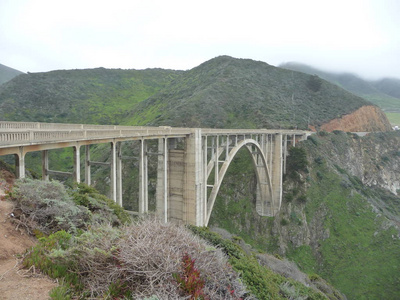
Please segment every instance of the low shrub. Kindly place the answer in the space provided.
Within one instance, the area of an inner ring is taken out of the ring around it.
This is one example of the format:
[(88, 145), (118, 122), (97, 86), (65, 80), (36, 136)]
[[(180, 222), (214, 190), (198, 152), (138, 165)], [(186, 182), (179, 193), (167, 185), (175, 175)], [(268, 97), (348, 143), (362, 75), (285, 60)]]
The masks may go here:
[(173, 276), (179, 286), (179, 288), (183, 290), (186, 294), (190, 296), (190, 299), (209, 299), (204, 293), (203, 289), (204, 289), (205, 282), (200, 276), (200, 272), (195, 266), (195, 260), (190, 257), (186, 252), (182, 259), (182, 269), (180, 273), (174, 273)]
[(47, 235), (62, 230), (70, 232), (75, 232), (86, 229), (89, 225), (107, 223), (117, 226), (125, 223), (129, 223), (131, 219), (128, 213), (112, 200), (98, 193), (95, 189), (84, 184), (78, 184), (72, 189), (68, 189), (61, 183), (57, 181), (48, 181), (34, 180), (26, 178), (16, 181), (12, 190), (8, 196), (15, 202), (14, 215), (17, 217), (14, 219), (18, 226), (23, 226), (27, 229), (29, 233), (41, 232)]
[(286, 218), (282, 218), (280, 222), (281, 225), (284, 226), (288, 225), (289, 223), (289, 222)]
[[(221, 250), (211, 246), (182, 227), (170, 223), (166, 224), (154, 219), (148, 219), (133, 223), (122, 228), (118, 228), (107, 225), (92, 226), (90, 230), (74, 236), (64, 231), (57, 232), (42, 240), (26, 258), (26, 266), (34, 265), (53, 277), (65, 277), (72, 288), (70, 294), (72, 298), (79, 294), (80, 298), (91, 298), (102, 297), (116, 299), (141, 299), (154, 296), (160, 299), (177, 299), (195, 295), (197, 300), (199, 295), (206, 299), (237, 299), (246, 297), (245, 287), (239, 280), (238, 275), (227, 262), (227, 258)], [(70, 273), (73, 278), (68, 277)]]
[(53, 278), (64, 278), (65, 281), (78, 287), (80, 286), (78, 275), (69, 272), (73, 262), (61, 261), (59, 260), (55, 261), (50, 254), (63, 252), (70, 247), (72, 236), (71, 234), (62, 230), (55, 233), (47, 237), (43, 237), (38, 240), (38, 244), (36, 245), (26, 253), (23, 261), (23, 265), (28, 268), (34, 266), (39, 269), (44, 273)]
[(9, 197), (14, 201), (15, 205), (13, 213), (17, 217), (13, 220), (18, 223), (18, 226), (22, 225), (32, 234), (34, 229), (44, 233), (49, 234), (61, 230), (75, 232), (79, 229), (84, 229), (91, 218), (91, 214), (89, 210), (82, 206), (77, 206), (68, 194), (63, 184), (57, 181), (43, 181), (24, 178), (26, 179), (17, 180), (14, 185), (13, 190), (9, 193)]
[(299, 295), (307, 299), (321, 300), (326, 298), (323, 294), (305, 286), (300, 283), (293, 280), (287, 279), (282, 276), (259, 264), (258, 258), (252, 255), (248, 255), (237, 245), (230, 240), (226, 240), (217, 234), (208, 230), (207, 228), (203, 227), (188, 226), (191, 231), (213, 244), (214, 246), (219, 247), (230, 256), (229, 261), (234, 269), (239, 273), (241, 278), (248, 288), (257, 299), (285, 299), (281, 292), (280, 285), (287, 282), (294, 286)]
[(120, 206), (112, 200), (101, 194), (94, 188), (83, 183), (79, 183), (74, 186), (69, 192), (72, 197), (73, 201), (78, 205), (86, 207), (93, 213), (95, 213), (95, 218), (101, 222), (105, 221), (114, 225), (114, 226), (129, 223), (131, 222), (131, 218), (127, 212)]
[(304, 194), (302, 194), (297, 197), (297, 201), (301, 203), (306, 203), (307, 201), (307, 196)]

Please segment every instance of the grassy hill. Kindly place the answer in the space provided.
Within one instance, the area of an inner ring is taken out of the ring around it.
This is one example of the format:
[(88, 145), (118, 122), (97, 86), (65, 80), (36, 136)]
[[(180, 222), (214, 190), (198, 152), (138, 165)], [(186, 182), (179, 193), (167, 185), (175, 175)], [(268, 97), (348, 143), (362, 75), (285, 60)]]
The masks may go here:
[(180, 76), (181, 72), (177, 71), (157, 69), (135, 70), (113, 70), (98, 68), (99, 69), (76, 70), (65, 70), (42, 73), (36, 73), (24, 74), (0, 86), (0, 120), (31, 121), (73, 123), (118, 124), (125, 117), (127, 112), (133, 109), (137, 103), (154, 94), (176, 77)]
[(270, 128), (289, 127), (307, 128), (309, 124), (318, 125), (353, 111), (370, 103), (320, 78), (271, 66), (265, 63), (246, 59), (236, 59), (225, 55), (210, 60), (188, 71), (176, 71), (159, 69), (137, 70), (111, 70), (103, 69), (56, 71), (22, 75), (0, 86), (0, 118), (4, 120), (112, 124), (188, 126), (193, 127), (209, 127), (252, 128), (257, 127)]
[(384, 111), (395, 112), (400, 112), (400, 80), (392, 78), (385, 78), (375, 81), (365, 80), (354, 74), (348, 73), (338, 73), (326, 72), (301, 63), (291, 62), (278, 66), (285, 69), (293, 70), (310, 74), (315, 74), (322, 78), (339, 86), (359, 96), (364, 98), (381, 107)]
[(201, 127), (256, 128), (267, 128), (292, 127), (307, 128), (309, 124), (318, 125), (355, 110), (362, 106), (370, 103), (320, 78), (271, 66), (265, 63), (246, 59), (237, 59), (226, 56), (222, 56), (210, 60), (191, 70), (186, 72), (157, 94), (142, 102), (130, 115), (129, 124), (144, 124)]
[(13, 69), (4, 65), (0, 64), (0, 85), (23, 73), (23, 72)]

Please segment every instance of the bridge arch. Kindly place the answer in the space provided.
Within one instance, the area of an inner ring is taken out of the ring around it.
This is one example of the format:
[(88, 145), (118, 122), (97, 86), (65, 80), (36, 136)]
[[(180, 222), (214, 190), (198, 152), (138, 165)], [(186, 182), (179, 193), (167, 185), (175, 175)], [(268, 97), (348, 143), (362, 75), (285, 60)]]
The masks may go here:
[[(258, 195), (256, 202), (257, 213), (263, 216), (273, 216), (273, 206), (278, 205), (280, 206), (280, 203), (273, 203), (273, 195), (271, 174), (268, 166), (267, 159), (263, 150), (259, 143), (253, 139), (244, 139), (236, 144), (230, 151), (226, 159), (218, 172), (218, 181), (214, 184), (207, 202), (207, 209), (205, 221), (205, 226), (208, 225), (216, 198), (222, 184), (225, 175), (231, 163), (241, 148), (246, 148), (251, 155), (253, 164), (256, 172)], [(219, 159), (221, 153), (217, 153), (215, 159)]]

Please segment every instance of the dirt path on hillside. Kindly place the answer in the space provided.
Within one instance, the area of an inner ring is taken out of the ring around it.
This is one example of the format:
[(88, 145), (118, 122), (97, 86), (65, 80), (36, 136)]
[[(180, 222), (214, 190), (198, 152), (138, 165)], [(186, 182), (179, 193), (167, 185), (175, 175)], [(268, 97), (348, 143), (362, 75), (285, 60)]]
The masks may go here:
[(13, 206), (10, 201), (4, 201), (2, 191), (0, 191), (0, 300), (38, 300), (49, 299), (49, 291), (56, 286), (55, 282), (47, 277), (42, 275), (33, 273), (21, 268), (20, 259), (17, 258), (18, 254), (24, 253), (26, 249), (35, 244), (34, 238), (30, 237), (22, 230), (16, 230), (14, 225), (11, 222), (11, 213)]

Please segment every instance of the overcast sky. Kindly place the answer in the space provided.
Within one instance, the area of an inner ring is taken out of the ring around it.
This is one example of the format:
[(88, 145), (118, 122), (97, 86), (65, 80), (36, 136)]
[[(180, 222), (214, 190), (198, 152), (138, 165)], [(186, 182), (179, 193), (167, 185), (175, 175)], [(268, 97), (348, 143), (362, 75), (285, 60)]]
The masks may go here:
[(102, 67), (108, 68), (139, 69), (158, 67), (183, 70), (190, 69), (216, 56), (223, 55), (260, 60), (276, 66), (284, 62), (296, 61), (331, 71), (349, 71), (371, 79), (387, 76), (400, 78), (400, 0), (241, 0), (211, 0), (194, 1), (186, 0), (41, 0), (0, 0), (0, 63), (24, 72), (42, 72), (61, 69), (76, 69)]

